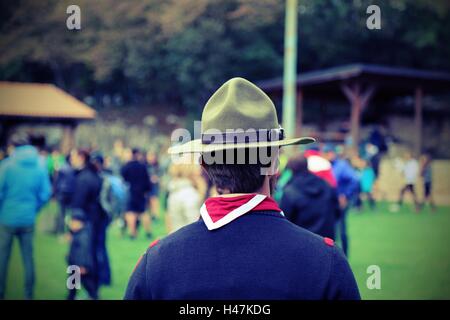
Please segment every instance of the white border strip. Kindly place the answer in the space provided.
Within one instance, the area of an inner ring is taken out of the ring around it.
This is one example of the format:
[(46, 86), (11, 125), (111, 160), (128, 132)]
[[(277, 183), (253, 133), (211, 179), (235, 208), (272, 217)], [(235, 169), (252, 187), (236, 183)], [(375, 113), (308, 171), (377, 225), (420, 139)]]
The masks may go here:
[(227, 214), (222, 218), (215, 222), (213, 222), (208, 212), (207, 211), (205, 202), (200, 209), (200, 213), (208, 229), (208, 230), (212, 230), (217, 229), (227, 224), (237, 218), (250, 211), (262, 202), (266, 197), (266, 195), (258, 194), (246, 203), (239, 207), (233, 210)]

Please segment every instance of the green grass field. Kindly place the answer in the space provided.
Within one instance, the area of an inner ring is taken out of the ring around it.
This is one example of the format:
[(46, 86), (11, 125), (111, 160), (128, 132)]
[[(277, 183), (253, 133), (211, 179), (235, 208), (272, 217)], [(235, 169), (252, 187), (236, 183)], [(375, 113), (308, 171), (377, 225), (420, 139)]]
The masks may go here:
[[(375, 212), (366, 211), (359, 213), (351, 212), (348, 218), (348, 229), (350, 240), (350, 263), (356, 276), (363, 299), (450, 299), (450, 254), (449, 245), (450, 207), (440, 207), (435, 214), (426, 209), (420, 214), (413, 213), (407, 205), (398, 213), (391, 213), (387, 211), (388, 204), (380, 204)], [(66, 295), (66, 268), (65, 257), (68, 245), (57, 238), (44, 232), (48, 225), (56, 209), (55, 204), (51, 203), (40, 216), (35, 237), (36, 284), (35, 295), (36, 299), (64, 299)], [(102, 299), (122, 299), (128, 279), (138, 258), (145, 250), (150, 242), (142, 235), (135, 241), (120, 237), (118, 226), (114, 225), (109, 229), (108, 246), (112, 268), (113, 284), (109, 287), (102, 287), (100, 295)], [(6, 299), (21, 299), (23, 295), (23, 272), (18, 244), (16, 240), (10, 262)], [(378, 265), (381, 270), (381, 289), (368, 290), (366, 283), (368, 277), (367, 268), (371, 265)], [(158, 220), (154, 225), (155, 238), (165, 236), (165, 227)]]

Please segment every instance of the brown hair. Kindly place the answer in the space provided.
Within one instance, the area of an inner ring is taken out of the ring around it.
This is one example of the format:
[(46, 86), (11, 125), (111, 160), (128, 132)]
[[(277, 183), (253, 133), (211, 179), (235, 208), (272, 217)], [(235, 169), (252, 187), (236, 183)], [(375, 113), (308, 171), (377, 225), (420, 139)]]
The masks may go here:
[[(247, 163), (241, 164), (237, 161), (237, 153), (230, 153), (224, 152), (223, 155), (224, 163), (218, 163), (208, 164), (203, 161), (203, 154), (200, 160), (201, 164), (219, 193), (220, 194), (227, 190), (231, 193), (252, 193), (258, 191), (263, 185), (266, 176), (262, 174), (262, 169), (270, 166), (270, 164), (261, 164), (259, 156), (255, 164), (251, 164)], [(249, 155), (250, 149), (245, 149), (245, 159), (250, 159)], [(227, 159), (232, 161), (226, 161), (227, 156), (233, 156), (235, 159)]]

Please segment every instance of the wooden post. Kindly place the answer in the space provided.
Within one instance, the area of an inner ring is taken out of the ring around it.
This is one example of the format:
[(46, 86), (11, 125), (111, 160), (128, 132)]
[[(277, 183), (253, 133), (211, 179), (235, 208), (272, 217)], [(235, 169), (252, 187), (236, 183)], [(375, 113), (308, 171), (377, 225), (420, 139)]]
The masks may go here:
[(359, 86), (358, 88), (355, 97), (351, 103), (351, 131), (352, 145), (353, 149), (358, 150), (360, 135), (360, 130), (361, 108), (362, 110), (361, 99), (359, 93)]
[(61, 153), (65, 154), (66, 155), (67, 154), (74, 148), (75, 144), (75, 134), (76, 124), (73, 123), (64, 125), (63, 130), (63, 134), (62, 139), (60, 145)]
[(351, 106), (351, 127), (352, 147), (354, 152), (358, 152), (358, 148), (360, 139), (360, 121), (362, 112), (369, 102), (375, 91), (375, 87), (372, 85), (368, 86), (364, 91), (361, 91), (360, 83), (356, 83), (351, 86), (344, 84), (340, 87), (350, 102)]
[(415, 122), (414, 120), (415, 128), (414, 151), (415, 157), (419, 157), (422, 151), (422, 140), (423, 118), (423, 92), (422, 87), (418, 86), (415, 90)]
[(297, 26), (298, 4), (298, 0), (286, 0), (285, 26), (284, 49), (283, 89), (283, 104), (282, 123), (287, 137), (291, 138), (295, 135), (296, 125), (295, 123), (296, 119), (296, 84), (297, 62)]
[(301, 89), (300, 88), (297, 92), (297, 96), (296, 107), (297, 108), (296, 113), (296, 136), (301, 136), (302, 132), (303, 116), (303, 94)]

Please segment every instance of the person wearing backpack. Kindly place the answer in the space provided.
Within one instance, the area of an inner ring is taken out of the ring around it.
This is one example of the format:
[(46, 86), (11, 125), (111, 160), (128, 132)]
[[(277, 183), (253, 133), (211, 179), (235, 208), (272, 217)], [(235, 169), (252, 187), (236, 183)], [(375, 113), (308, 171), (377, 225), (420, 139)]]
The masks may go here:
[(129, 188), (127, 184), (123, 179), (119, 176), (114, 175), (111, 170), (104, 168), (101, 174), (102, 180), (103, 178), (102, 187), (100, 193), (100, 203), (102, 207), (108, 215), (109, 219), (111, 221), (122, 216), (126, 209), (126, 204), (128, 200), (129, 194)]
[(109, 285), (111, 282), (111, 274), (108, 255), (106, 245), (106, 230), (109, 223), (109, 218), (107, 214), (100, 204), (100, 193), (103, 181), (100, 174), (103, 167), (103, 158), (100, 154), (95, 155), (91, 155), (89, 151), (84, 149), (73, 151), (70, 158), (73, 166), (78, 169), (75, 182), (75, 190), (72, 203), (72, 220), (80, 216), (86, 217), (84, 224), (89, 229), (88, 236), (90, 240), (93, 265), (90, 271), (91, 280), (91, 296), (97, 296), (93, 293), (102, 285)]

